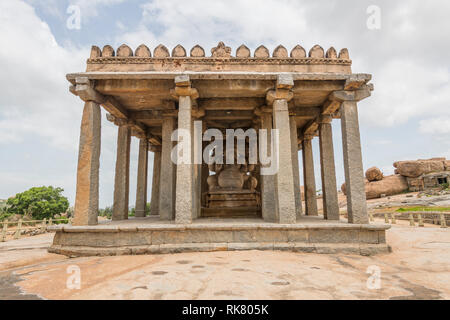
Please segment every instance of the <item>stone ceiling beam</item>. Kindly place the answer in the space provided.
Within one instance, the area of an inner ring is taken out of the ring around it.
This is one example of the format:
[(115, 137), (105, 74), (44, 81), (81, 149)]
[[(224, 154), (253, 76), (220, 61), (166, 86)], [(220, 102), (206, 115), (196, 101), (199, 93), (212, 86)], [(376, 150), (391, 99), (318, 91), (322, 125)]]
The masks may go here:
[(203, 107), (206, 111), (215, 110), (253, 110), (261, 105), (265, 102), (263, 98), (212, 98), (208, 99), (198, 99), (198, 106)]
[[(76, 77), (86, 77), (91, 80), (104, 80), (119, 79), (142, 80), (148, 80), (152, 79), (159, 80), (173, 80), (177, 76), (181, 74), (180, 72), (155, 72), (149, 71), (145, 72), (92, 72), (72, 73), (67, 75), (66, 78), (74, 85)], [(225, 71), (221, 72), (201, 72), (187, 71), (182, 73), (189, 76), (191, 80), (269, 80), (276, 81), (277, 77), (279, 73), (269, 72), (241, 72), (237, 71), (229, 72)], [(303, 80), (308, 81), (335, 80), (346, 80), (356, 76), (358, 78), (366, 83), (368, 83), (371, 79), (371, 75), (369, 74), (323, 73), (290, 72), (294, 81), (299, 81)]]
[(176, 117), (178, 113), (178, 110), (157, 110), (151, 109), (153, 110), (145, 110), (131, 111), (129, 112), (130, 116), (131, 119), (138, 120), (163, 120), (163, 118), (169, 116)]
[(211, 111), (207, 111), (205, 116), (205, 120), (245, 120), (252, 119), (254, 115), (253, 111), (251, 110), (244, 110), (246, 111), (238, 110), (240, 111), (232, 110), (215, 110)]

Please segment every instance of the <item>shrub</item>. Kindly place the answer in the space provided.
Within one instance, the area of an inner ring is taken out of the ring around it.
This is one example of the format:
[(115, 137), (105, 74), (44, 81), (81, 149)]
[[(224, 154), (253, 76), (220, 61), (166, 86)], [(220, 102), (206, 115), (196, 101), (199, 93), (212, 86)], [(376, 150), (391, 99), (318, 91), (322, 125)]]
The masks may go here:
[(34, 187), (22, 193), (16, 194), (15, 197), (8, 199), (7, 204), (8, 205), (7, 212), (9, 214), (14, 214), (25, 215), (34, 219), (39, 220), (52, 218), (57, 214), (65, 213), (69, 207), (69, 202), (67, 198), (62, 195), (63, 189), (61, 188), (55, 188), (51, 186), (47, 187), (43, 187)]

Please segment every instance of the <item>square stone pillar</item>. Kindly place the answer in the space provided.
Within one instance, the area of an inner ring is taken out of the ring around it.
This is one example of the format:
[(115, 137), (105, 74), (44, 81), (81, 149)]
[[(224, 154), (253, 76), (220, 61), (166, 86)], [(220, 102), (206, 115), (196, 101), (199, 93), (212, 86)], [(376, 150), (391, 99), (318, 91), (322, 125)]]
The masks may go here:
[(303, 139), (302, 146), (303, 165), (304, 177), (304, 187), (305, 203), (305, 207), (306, 215), (311, 216), (318, 216), (316, 189), (314, 167), (312, 148), (311, 139), (312, 141), (313, 136), (309, 135), (305, 135)]
[[(275, 182), (275, 175), (261, 175), (261, 196), (262, 216), (265, 221), (272, 222), (278, 222), (279, 220), (277, 205), (276, 191)], [(268, 113), (261, 113), (261, 129), (266, 130), (267, 132), (267, 147), (268, 149), (266, 153), (270, 158), (271, 155), (271, 149), (272, 145), (271, 141), (272, 119), (272, 114)]]
[(148, 168), (148, 142), (145, 137), (140, 139), (139, 148), (138, 168), (137, 173), (137, 186), (136, 193), (135, 216), (138, 217), (146, 217), (147, 192)]
[(203, 169), (202, 165), (203, 161), (203, 144), (202, 137), (203, 133), (206, 129), (204, 122), (197, 122), (196, 124), (194, 118), (193, 121), (194, 125), (193, 129), (194, 133), (192, 137), (193, 157), (194, 161), (193, 168), (193, 172), (194, 194), (193, 192), (194, 209), (193, 218), (198, 218), (201, 216), (202, 200), (202, 191), (203, 173)]
[(332, 118), (329, 114), (320, 118), (319, 131), (320, 153), (322, 183), (323, 197), (323, 206), (324, 218), (330, 220), (339, 220), (339, 210), (336, 177), (334, 154), (332, 131)]
[(302, 206), (300, 186), (299, 168), (298, 159), (298, 140), (297, 125), (294, 117), (290, 117), (290, 123), (291, 143), (292, 165), (293, 169), (293, 173), (294, 191), (296, 211), (297, 218), (301, 217), (302, 211)]
[[(177, 167), (176, 184), (176, 204), (175, 219), (176, 223), (181, 224), (192, 223), (194, 213), (196, 209), (193, 197), (194, 193), (194, 174), (192, 137), (193, 135), (192, 108), (192, 102), (190, 96), (181, 96), (179, 99), (178, 126), (178, 130), (184, 130), (185, 132), (190, 134), (188, 141), (183, 141), (183, 152), (188, 153), (187, 163), (178, 161)], [(180, 144), (180, 139), (178, 139), (178, 143)]]
[(155, 150), (154, 153), (153, 168), (152, 189), (150, 209), (150, 215), (159, 215), (160, 190), (160, 184), (161, 162), (161, 150)]
[(273, 118), (274, 128), (279, 131), (279, 162), (278, 160), (279, 167), (278, 172), (276, 175), (276, 192), (279, 214), (279, 222), (289, 224), (296, 223), (296, 208), (294, 192), (293, 166), (292, 162), (291, 141), (291, 137), (289, 117), (288, 104), (286, 99), (276, 99), (273, 103)]
[(129, 203), (129, 179), (130, 157), (131, 129), (127, 124), (120, 124), (119, 122), (117, 144), (117, 153), (115, 173), (114, 198), (112, 220), (123, 220), (128, 219)]
[(176, 180), (175, 167), (176, 167), (171, 158), (171, 154), (173, 147), (173, 143), (171, 140), (171, 135), (175, 128), (175, 119), (171, 117), (163, 118), (162, 129), (162, 138), (161, 161), (161, 165), (160, 182), (161, 180), (159, 191), (160, 191), (159, 202), (159, 212), (161, 220), (173, 220), (175, 217), (175, 190)]
[(356, 101), (344, 101), (341, 105), (341, 123), (343, 147), (343, 152), (345, 176), (346, 185), (348, 220), (349, 223), (362, 224), (369, 223), (367, 211), (364, 174), (363, 169), (361, 147), (357, 105)]
[(74, 213), (73, 225), (77, 226), (98, 225), (99, 191), (99, 164), (101, 144), (101, 112), (99, 104), (92, 101), (87, 101), (84, 107), (81, 125), (78, 162), (76, 195)]
[(201, 166), (201, 205), (204, 207), (206, 207), (207, 203), (206, 202), (206, 196), (204, 196), (204, 193), (208, 192), (208, 187), (207, 180), (209, 176), (209, 170), (208, 165), (207, 163), (203, 163)]

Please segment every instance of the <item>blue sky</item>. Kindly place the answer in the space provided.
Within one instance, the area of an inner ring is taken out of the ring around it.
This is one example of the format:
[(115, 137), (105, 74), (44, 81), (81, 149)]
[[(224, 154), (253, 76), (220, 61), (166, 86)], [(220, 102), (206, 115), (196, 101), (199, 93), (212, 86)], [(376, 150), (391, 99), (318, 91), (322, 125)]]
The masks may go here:
[[(333, 46), (338, 50), (347, 46), (353, 63), (353, 71), (373, 74), (374, 91), (372, 97), (360, 103), (359, 107), (364, 167), (379, 166), (387, 175), (393, 172), (392, 162), (400, 160), (445, 156), (450, 159), (450, 76), (448, 59), (450, 31), (450, 21), (447, 17), (450, 7), (449, 1), (435, 1), (425, 4), (421, 1), (347, 1), (329, 0), (317, 1), (269, 0), (229, 1), (121, 0), (8, 0), (0, 2), (0, 67), (2, 71), (0, 97), (0, 198), (7, 198), (32, 186), (51, 185), (63, 187), (72, 204), (75, 193), (79, 130), (83, 102), (69, 93), (65, 74), (84, 70), (91, 45), (112, 44), (115, 48), (125, 42), (134, 48), (143, 43), (153, 49), (161, 42), (171, 49), (179, 43), (188, 49), (199, 43), (207, 52), (221, 40), (235, 50), (242, 42), (253, 50), (262, 43), (272, 50), (280, 43), (289, 49), (299, 43), (308, 50), (316, 43), (326, 48)], [(101, 207), (112, 204), (116, 140), (117, 129), (105, 120), (103, 111), (100, 199)], [(334, 121), (335, 154), (339, 186), (344, 180), (342, 162), (339, 121)], [(134, 203), (138, 142), (133, 138), (131, 160), (130, 203)], [(68, 8), (71, 4), (79, 7), (81, 15), (81, 29), (77, 30), (67, 28)], [(379, 7), (381, 20), (380, 29), (370, 31), (366, 23), (369, 15), (366, 11), (371, 4)], [(317, 182), (320, 187), (318, 139), (314, 143)], [(150, 155), (150, 173), (153, 159)]]

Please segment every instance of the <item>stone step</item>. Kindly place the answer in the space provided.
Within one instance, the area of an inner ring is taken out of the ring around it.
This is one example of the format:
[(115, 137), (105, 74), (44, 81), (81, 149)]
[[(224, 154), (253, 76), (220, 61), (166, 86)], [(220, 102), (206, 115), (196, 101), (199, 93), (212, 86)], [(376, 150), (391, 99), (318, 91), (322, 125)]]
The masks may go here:
[(247, 207), (236, 207), (214, 208), (202, 208), (202, 217), (257, 217), (261, 216), (261, 212), (259, 207), (255, 206), (251, 206)]
[(220, 200), (226, 201), (225, 200), (235, 201), (236, 200), (252, 200), (256, 199), (256, 195), (254, 194), (232, 194), (228, 195), (224, 194), (218, 195), (220, 194), (213, 194), (209, 196), (209, 200), (211, 201)]

